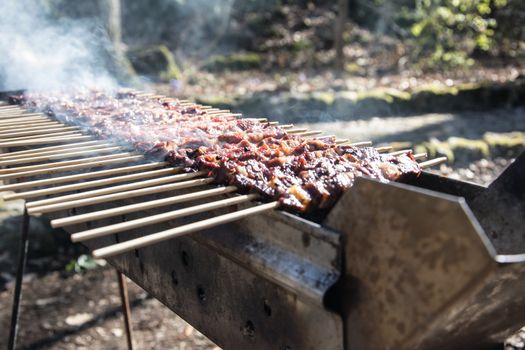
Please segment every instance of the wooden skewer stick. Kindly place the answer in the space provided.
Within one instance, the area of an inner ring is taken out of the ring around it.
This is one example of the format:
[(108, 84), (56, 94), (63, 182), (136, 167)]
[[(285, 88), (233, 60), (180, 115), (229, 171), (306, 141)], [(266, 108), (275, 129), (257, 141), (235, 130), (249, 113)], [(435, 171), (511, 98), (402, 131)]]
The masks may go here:
[(373, 145), (373, 142), (371, 141), (364, 141), (360, 142), (350, 143), (349, 146), (358, 147), (369, 147)]
[(6, 191), (10, 190), (13, 191), (17, 190), (37, 187), (77, 181), (80, 180), (90, 179), (105, 176), (109, 176), (158, 168), (169, 165), (167, 162), (155, 162), (153, 163), (147, 163), (123, 167), (97, 171), (64, 176), (16, 183), (5, 185), (0, 185), (0, 191)]
[(269, 120), (266, 118), (255, 118), (257, 121), (262, 122), (266, 122)]
[(50, 132), (46, 131), (43, 131), (39, 133), (41, 134), (37, 134), (15, 137), (0, 137), (0, 142), (7, 142), (23, 140), (29, 140), (39, 138), (44, 138), (61, 136), (66, 135), (72, 135), (74, 134), (81, 135), (80, 131), (78, 130), (71, 130), (65, 131), (60, 130), (56, 131)]
[(231, 113), (231, 111), (229, 110), (221, 110), (209, 112), (209, 109), (207, 112), (208, 115), (220, 116), (223, 115), (230, 115)]
[(0, 109), (0, 116), (11, 114), (19, 114), (23, 115), (32, 114), (36, 114), (45, 115), (44, 113), (26, 110), (24, 109), (19, 109), (13, 108), (11, 109)]
[(11, 121), (20, 120), (33, 120), (40, 119), (45, 117), (49, 118), (49, 117), (43, 114), (37, 113), (32, 113), (30, 114), (7, 114), (1, 115), (0, 119), (0, 123), (11, 122)]
[(20, 154), (16, 154), (12, 155), (9, 153), (0, 156), (0, 162), (6, 160), (11, 160), (22, 159), (31, 157), (50, 156), (57, 155), (61, 155), (65, 152), (71, 153), (72, 152), (78, 152), (82, 151), (91, 152), (98, 152), (108, 147), (112, 147), (113, 145), (106, 143), (102, 143), (89, 146), (72, 147), (65, 149), (65, 148), (53, 150), (45, 151), (39, 151), (36, 149), (31, 152)]
[(77, 191), (83, 189), (105, 186), (129, 181), (140, 180), (155, 177), (176, 174), (181, 168), (164, 168), (161, 169), (113, 177), (108, 178), (77, 183), (29, 191), (18, 193), (8, 194), (3, 197), (4, 200), (25, 199), (40, 197), (47, 195), (52, 195), (65, 192)]
[(9, 111), (5, 111), (1, 113), (0, 114), (0, 120), (2, 120), (5, 118), (21, 117), (28, 116), (33, 116), (38, 115), (43, 116), (46, 114), (38, 113), (28, 113), (27, 111), (21, 110), (11, 110)]
[(3, 169), (0, 169), (0, 174), (9, 174), (14, 173), (34, 170), (41, 169), (48, 169), (52, 168), (65, 166), (69, 165), (87, 163), (95, 161), (111, 159), (119, 158), (133, 155), (130, 153), (126, 152), (124, 153), (112, 154), (108, 155), (83, 158), (56, 162), (52, 162), (43, 164), (24, 166), (15, 167)]
[(49, 133), (61, 131), (73, 130), (77, 130), (80, 129), (76, 126), (59, 126), (51, 128), (36, 130), (29, 130), (13, 132), (0, 132), (0, 138), (20, 137), (23, 136), (37, 135), (43, 133)]
[(84, 134), (81, 134), (78, 130), (74, 130), (72, 131), (56, 132), (48, 133), (37, 135), (26, 136), (22, 137), (4, 138), (0, 138), (0, 142), (9, 142), (22, 141), (38, 139), (55, 137), (64, 136), (81, 136)]
[(28, 208), (28, 214), (55, 212), (66, 209), (76, 208), (109, 202), (116, 201), (123, 199), (136, 197), (182, 189), (210, 184), (214, 180), (211, 178), (203, 178), (186, 181), (171, 183), (163, 185), (144, 188), (117, 193), (113, 193), (95, 197), (79, 199), (72, 201), (47, 205)]
[(441, 164), (447, 161), (447, 157), (439, 157), (434, 159), (419, 163), (420, 168), (423, 169), (431, 167), (437, 165)]
[(36, 111), (32, 111), (24, 108), (20, 108), (19, 106), (6, 106), (6, 108), (0, 108), (0, 114), (17, 112), (20, 113), (37, 113)]
[(321, 139), (334, 138), (337, 136), (333, 135), (323, 135), (321, 136), (317, 136), (311, 138), (313, 139)]
[(142, 154), (133, 156), (111, 159), (92, 162), (86, 163), (69, 165), (65, 166), (42, 169), (22, 172), (4, 175), (0, 175), (0, 180), (15, 179), (29, 177), (37, 175), (64, 172), (80, 169), (91, 168), (120, 163), (127, 162), (137, 161), (143, 159)]
[[(62, 124), (56, 124), (54, 125), (40, 125), (25, 127), (10, 128), (7, 130), (0, 130), (0, 136), (2, 136), (6, 134), (22, 132), (44, 132), (47, 130), (51, 129), (62, 128), (63, 129), (68, 127)], [(77, 128), (79, 127), (74, 127)]]
[(427, 153), (417, 153), (419, 154), (415, 154), (413, 155), (414, 159), (419, 160), (417, 159), (422, 159), (427, 158)]
[[(395, 156), (397, 156), (409, 153), (414, 151), (411, 149), (404, 149), (406, 150), (402, 150), (389, 153), (388, 155)], [(427, 153), (420, 153), (416, 154), (413, 154), (414, 159), (422, 159), (427, 157)]]
[(101, 258), (111, 256), (157, 243), (197, 231), (217, 226), (226, 223), (238, 220), (256, 214), (275, 209), (279, 206), (279, 202), (271, 202), (246, 209), (222, 215), (197, 222), (181, 226), (168, 230), (149, 235), (95, 250), (91, 253), (94, 257)]
[(388, 155), (395, 156), (397, 156), (405, 154), (409, 152), (413, 152), (413, 150), (411, 149), (403, 149), (405, 150), (401, 150), (389, 153)]
[(27, 111), (19, 109), (15, 109), (11, 108), (13, 109), (6, 109), (0, 110), (0, 118), (3, 118), (4, 116), (8, 117), (12, 115), (20, 115), (27, 114)]
[(6, 119), (13, 118), (19, 118), (21, 119), (27, 117), (41, 116), (42, 117), (49, 117), (49, 115), (42, 113), (37, 112), (33, 113), (32, 113), (25, 111), (20, 111), (16, 112), (13, 111), (9, 112), (0, 113), (0, 120), (3, 121)]
[[(192, 179), (206, 174), (206, 172), (199, 172), (178, 174), (136, 182), (115, 186), (107, 187), (99, 189), (65, 195), (57, 197), (30, 202), (26, 204), (27, 209), (56, 203), (64, 203), (87, 198), (91, 198), (114, 193), (120, 193), (126, 191), (140, 189), (170, 183), (179, 182)], [(75, 189), (72, 185), (70, 188)], [(82, 188), (80, 183), (80, 188)]]
[(336, 139), (335, 142), (335, 144), (344, 144), (349, 142), (351, 140), (347, 139)]
[(377, 147), (376, 150), (378, 153), (384, 153), (392, 150), (394, 148), (391, 146), (381, 146), (383, 147)]
[(34, 148), (27, 150), (17, 151), (11, 152), (4, 154), (0, 154), (0, 159), (7, 157), (44, 152), (44, 151), (48, 151), (67, 150), (71, 148), (83, 146), (110, 146), (104, 141), (95, 140), (93, 141), (89, 141), (70, 144), (65, 145), (51, 146), (44, 147)]
[(6, 126), (0, 126), (0, 131), (11, 131), (18, 130), (22, 128), (32, 128), (48, 126), (52, 126), (64, 125), (56, 121), (37, 121), (39, 122), (23, 123), (16, 123), (12, 125)]
[(3, 127), (12, 126), (24, 124), (24, 125), (36, 123), (41, 122), (46, 122), (57, 121), (53, 119), (48, 117), (29, 117), (27, 118), (20, 118), (6, 119), (5, 121), (1, 122), (0, 123), (0, 127)]
[[(4, 135), (13, 134), (13, 133), (32, 132), (33, 136), (39, 133), (43, 134), (47, 133), (48, 130), (53, 129), (57, 129), (62, 128), (60, 129), (68, 128), (64, 125), (58, 123), (45, 125), (47, 124), (41, 123), (43, 124), (35, 124), (31, 125), (29, 124), (25, 126), (24, 125), (20, 126), (12, 127), (6, 129), (0, 130), (0, 137), (4, 137)], [(13, 135), (8, 137), (14, 137)], [(31, 134), (28, 133), (26, 136)], [(23, 136), (22, 134), (18, 136)], [(78, 127), (74, 127), (76, 128), (78, 129)]]
[(1, 102), (0, 103), (0, 110), (11, 109), (15, 108), (22, 109), (20, 105), (16, 104), (11, 104), (3, 101)]
[(31, 157), (27, 157), (16, 159), (4, 160), (0, 160), (0, 166), (8, 166), (29, 163), (33, 163), (37, 162), (54, 160), (68, 158), (76, 156), (97, 153), (104, 153), (116, 151), (120, 151), (120, 147), (116, 146), (112, 147), (103, 148), (95, 149), (89, 149), (89, 150), (61, 153)]
[(9, 147), (28, 146), (44, 144), (67, 143), (74, 141), (87, 140), (91, 138), (91, 136), (63, 136), (59, 137), (54, 137), (38, 139), (7, 142), (0, 142), (0, 147)]
[(294, 134), (306, 132), (309, 130), (305, 128), (296, 128), (298, 129), (293, 129), (287, 130), (287, 133), (290, 134)]
[(212, 210), (248, 202), (257, 198), (257, 195), (250, 194), (252, 195), (243, 195), (216, 201), (163, 213), (129, 221), (98, 228), (76, 233), (70, 236), (73, 242), (78, 242), (124, 231), (146, 226), (168, 221), (183, 217), (206, 212)]
[(101, 220), (105, 218), (128, 214), (133, 212), (142, 211), (154, 208), (183, 203), (189, 201), (227, 194), (238, 190), (236, 186), (227, 186), (189, 193), (167, 198), (163, 198), (155, 200), (112, 208), (104, 210), (57, 219), (51, 221), (52, 228), (57, 228), (92, 221)]
[(295, 135), (300, 136), (306, 136), (319, 135), (323, 133), (323, 131), (317, 130), (313, 130), (311, 131), (299, 132), (295, 133)]

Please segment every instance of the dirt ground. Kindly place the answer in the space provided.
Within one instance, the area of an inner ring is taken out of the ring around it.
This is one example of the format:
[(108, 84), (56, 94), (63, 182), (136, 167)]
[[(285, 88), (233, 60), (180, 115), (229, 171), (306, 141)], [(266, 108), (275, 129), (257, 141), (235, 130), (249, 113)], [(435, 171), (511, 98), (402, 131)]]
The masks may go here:
[[(80, 274), (69, 274), (57, 271), (44, 275), (30, 274), (26, 276), (23, 299), (20, 316), (19, 349), (126, 349), (126, 344), (116, 274), (111, 267), (103, 267)], [(155, 299), (151, 298), (139, 287), (131, 281), (128, 283), (132, 314), (132, 323), (134, 334), (134, 344), (136, 349), (197, 349), (210, 350), (219, 348)], [(12, 282), (6, 291), (0, 292), (0, 348), (5, 348), (8, 338), (10, 310), (12, 299)]]

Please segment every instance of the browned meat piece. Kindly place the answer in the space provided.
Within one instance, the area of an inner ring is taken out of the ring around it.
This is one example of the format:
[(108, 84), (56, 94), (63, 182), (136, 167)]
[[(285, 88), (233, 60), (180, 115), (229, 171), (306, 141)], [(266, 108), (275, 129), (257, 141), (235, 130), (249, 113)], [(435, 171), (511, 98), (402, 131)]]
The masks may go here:
[(420, 174), (420, 168), (411, 154), (393, 156), (380, 154), (372, 147), (359, 148), (335, 144), (334, 139), (308, 139), (289, 134), (282, 128), (252, 119), (237, 119), (231, 116), (217, 116), (195, 107), (186, 107), (176, 102), (165, 102), (152, 98), (138, 97), (132, 93), (110, 94), (97, 91), (85, 91), (72, 93), (34, 94), (17, 98), (13, 102), (22, 103), (29, 109), (51, 113), (64, 122), (82, 126), (87, 131), (104, 138), (111, 138), (120, 142), (125, 142), (150, 155), (164, 157), (175, 166), (181, 166), (188, 171), (206, 170), (215, 177), (216, 183), (236, 185), (241, 192), (254, 192), (260, 194), (263, 199), (280, 201), (284, 207), (299, 212), (306, 212), (317, 208), (329, 209), (344, 191), (351, 187), (358, 176), (366, 176), (385, 182), (399, 180)]

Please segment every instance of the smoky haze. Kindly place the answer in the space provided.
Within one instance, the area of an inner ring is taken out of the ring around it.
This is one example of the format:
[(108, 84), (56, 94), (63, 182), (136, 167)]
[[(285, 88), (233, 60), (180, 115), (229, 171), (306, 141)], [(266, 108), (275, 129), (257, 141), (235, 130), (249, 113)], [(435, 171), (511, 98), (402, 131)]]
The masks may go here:
[(68, 87), (89, 86), (101, 88), (111, 88), (116, 86), (116, 82), (106, 67), (110, 53), (108, 36), (103, 26), (94, 18), (86, 18), (76, 19), (62, 17), (52, 13), (49, 7), (44, 7), (47, 2), (22, 0), (3, 0), (0, 11), (0, 90), (5, 91), (22, 89), (37, 90), (63, 89)]

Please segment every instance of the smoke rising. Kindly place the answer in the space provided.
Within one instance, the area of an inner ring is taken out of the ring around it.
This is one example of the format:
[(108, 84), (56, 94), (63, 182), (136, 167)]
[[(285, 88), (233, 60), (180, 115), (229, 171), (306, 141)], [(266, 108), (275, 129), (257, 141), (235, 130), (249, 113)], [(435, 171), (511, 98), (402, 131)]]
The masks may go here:
[(165, 44), (177, 57), (181, 61), (188, 61), (195, 62), (195, 58), (204, 59), (210, 54), (227, 50), (232, 43), (227, 37), (231, 32), (237, 30), (233, 14), (242, 6), (246, 6), (243, 1), (227, 0), (160, 0), (153, 3), (142, 1), (127, 1), (123, 7), (123, 33), (124, 41), (131, 49), (161, 44)]
[(0, 12), (0, 90), (16, 90), (20, 89), (37, 90), (63, 89), (68, 87), (89, 86), (101, 88), (111, 88), (116, 87), (116, 82), (106, 67), (111, 57), (109, 41), (106, 31), (99, 21), (93, 18), (84, 18), (80, 19), (66, 18), (53, 14), (50, 8), (44, 5), (48, 2), (23, 0), (3, 0)]
[[(220, 0), (216, 1), (196, 0), (184, 2), (185, 6), (181, 7), (183, 17), (191, 18), (191, 22), (181, 31), (180, 40), (181, 47), (188, 49), (195, 56), (202, 57), (210, 54), (213, 50), (217, 49), (222, 38), (228, 30), (232, 13), (233, 0)], [(179, 55), (183, 56), (185, 51), (179, 50)]]

